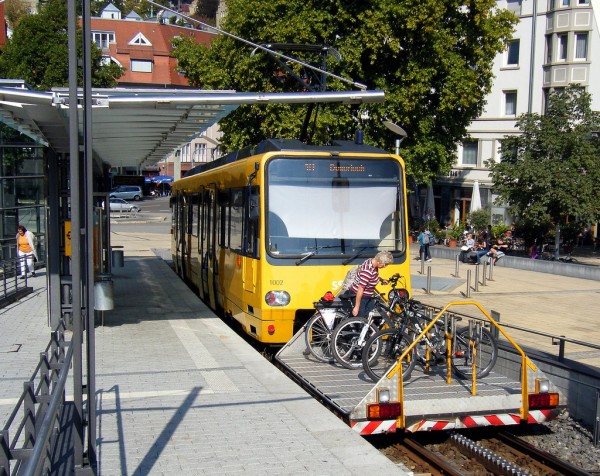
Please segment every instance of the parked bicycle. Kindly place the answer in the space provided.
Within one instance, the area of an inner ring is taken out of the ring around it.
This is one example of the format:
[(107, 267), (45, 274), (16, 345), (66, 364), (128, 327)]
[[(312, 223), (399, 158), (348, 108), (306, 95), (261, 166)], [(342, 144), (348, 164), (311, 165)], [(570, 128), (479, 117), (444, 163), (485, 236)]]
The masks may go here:
[(341, 320), (333, 330), (331, 338), (331, 351), (337, 363), (348, 369), (362, 368), (362, 350), (369, 338), (379, 330), (396, 327), (402, 315), (403, 307), (409, 296), (406, 288), (397, 288), (398, 282), (403, 276), (396, 274), (388, 279), (391, 289), (386, 300), (385, 295), (375, 292), (376, 305), (367, 317), (351, 317)]
[[(449, 356), (451, 368), (459, 378), (471, 378), (474, 366), (477, 378), (482, 378), (490, 373), (496, 362), (498, 354), (498, 348), (496, 340), (489, 331), (478, 322), (461, 329), (455, 329), (455, 323), (458, 319), (446, 319), (442, 322), (436, 321), (427, 333), (419, 341), (402, 361), (402, 371), (403, 379), (409, 379), (417, 361), (426, 367), (433, 365), (446, 364)], [(365, 372), (373, 381), (378, 382), (392, 366), (396, 364), (399, 358), (432, 321), (418, 301), (408, 300), (404, 314), (405, 318), (397, 328), (379, 331), (370, 337), (363, 349), (362, 361)], [(448, 335), (451, 339), (449, 351), (447, 345)]]
[(340, 321), (351, 316), (352, 308), (352, 302), (348, 299), (337, 299), (339, 300), (326, 301), (322, 300), (313, 304), (317, 312), (310, 318), (305, 327), (305, 341), (307, 349), (318, 361), (324, 362), (328, 362), (334, 358), (331, 349), (331, 340), (333, 330)]

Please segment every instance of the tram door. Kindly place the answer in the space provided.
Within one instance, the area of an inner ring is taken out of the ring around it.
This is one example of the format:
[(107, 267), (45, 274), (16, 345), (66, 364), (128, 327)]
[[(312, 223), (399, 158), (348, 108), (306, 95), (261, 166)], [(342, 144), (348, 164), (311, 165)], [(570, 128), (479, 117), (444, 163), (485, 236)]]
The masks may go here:
[(215, 248), (216, 244), (216, 190), (214, 185), (205, 189), (203, 194), (202, 209), (202, 217), (201, 250), (202, 261), (201, 272), (201, 282), (200, 291), (203, 298), (208, 301), (211, 308), (216, 309), (216, 291), (215, 287), (216, 265), (216, 252)]
[(187, 211), (185, 195), (180, 195), (177, 204), (176, 214), (177, 220), (174, 231), (176, 235), (175, 239), (176, 243), (176, 268), (181, 277), (185, 277), (187, 268), (186, 264), (186, 260), (190, 253), (186, 254), (187, 244), (186, 238), (187, 224)]
[(252, 293), (256, 292), (257, 276), (257, 270), (259, 254), (260, 209), (259, 204), (259, 192), (258, 187), (250, 187), (246, 192), (244, 212), (243, 241), (243, 253), (247, 258), (243, 260), (243, 281), (244, 291)]

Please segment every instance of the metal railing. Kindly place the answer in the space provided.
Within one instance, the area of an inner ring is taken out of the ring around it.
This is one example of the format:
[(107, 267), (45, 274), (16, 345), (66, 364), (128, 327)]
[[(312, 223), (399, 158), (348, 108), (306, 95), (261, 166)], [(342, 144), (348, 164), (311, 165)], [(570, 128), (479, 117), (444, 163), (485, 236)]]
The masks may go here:
[[(57, 423), (65, 403), (65, 385), (72, 358), (73, 348), (72, 343), (64, 341), (65, 325), (62, 321), (58, 329), (52, 333), (50, 341), (44, 352), (40, 354), (40, 360), (31, 378), (23, 384), (24, 390), (10, 416), (0, 432), (0, 475), (8, 476), (12, 474), (27, 475), (48, 474), (51, 470), (52, 450), (58, 434)], [(21, 414), (20, 420), (16, 419)]]
[(25, 266), (25, 257), (21, 258), (12, 258), (7, 260), (3, 260), (0, 264), (0, 308), (13, 300), (17, 296), (24, 292), (27, 287), (27, 276), (23, 279), (19, 279), (20, 271), (22, 266)]
[[(565, 352), (567, 344), (584, 347), (595, 350), (600, 350), (600, 345), (593, 344), (591, 343), (552, 334), (545, 332), (506, 323), (501, 323), (500, 314), (494, 311), (490, 311), (495, 320), (504, 328), (520, 331), (528, 334), (532, 334), (547, 338), (551, 341), (552, 345), (558, 346), (558, 351), (557, 360), (562, 363), (565, 359)], [(485, 321), (485, 319), (481, 317), (453, 312), (452, 315), (463, 318)], [(421, 303), (425, 308), (429, 310), (430, 316), (437, 314), (442, 308)], [(499, 337), (497, 332), (494, 332), (495, 329), (490, 329), (496, 338)], [(573, 361), (578, 359), (569, 359)]]

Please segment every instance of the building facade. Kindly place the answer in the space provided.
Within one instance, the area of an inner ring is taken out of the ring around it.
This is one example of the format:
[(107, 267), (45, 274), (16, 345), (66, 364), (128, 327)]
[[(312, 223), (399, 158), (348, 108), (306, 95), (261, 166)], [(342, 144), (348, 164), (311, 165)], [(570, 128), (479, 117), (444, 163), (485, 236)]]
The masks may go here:
[(464, 221), (470, 211), (474, 186), (478, 182), (482, 207), (490, 207), (492, 224), (510, 223), (512, 219), (505, 207), (496, 205), (491, 182), (485, 162), (491, 159), (499, 162), (499, 145), (504, 136), (516, 133), (516, 118), (523, 113), (544, 113), (547, 96), (553, 90), (577, 83), (581, 84), (592, 96), (594, 110), (600, 110), (600, 55), (591, 53), (600, 48), (599, 16), (600, 0), (497, 0), (497, 8), (508, 8), (519, 17), (519, 22), (506, 50), (495, 58), (493, 70), (495, 78), (492, 90), (488, 96), (483, 114), (471, 124), (468, 131), (471, 138), (459, 146), (456, 164), (447, 176), (438, 178), (434, 186), (437, 219), (443, 224)]
[[(177, 65), (177, 61), (172, 55), (173, 50), (172, 41), (175, 37), (190, 36), (198, 43), (209, 44), (214, 37), (215, 33), (196, 28), (185, 19), (171, 12), (159, 11), (155, 18), (144, 20), (133, 11), (125, 16), (114, 4), (108, 4), (98, 16), (91, 19), (92, 39), (98, 47), (102, 49), (105, 60), (116, 63), (125, 69), (124, 75), (118, 79), (118, 84), (126, 87), (160, 88), (189, 87), (189, 83)], [(189, 143), (185, 144), (159, 164), (139, 170), (128, 168), (116, 173), (153, 176), (158, 175), (169, 175), (178, 177), (198, 163), (212, 160), (218, 150), (218, 139), (221, 135), (216, 128)]]
[(92, 40), (102, 50), (105, 61), (111, 61), (123, 67), (125, 71), (122, 77), (118, 79), (118, 84), (130, 87), (151, 87), (160, 88), (189, 87), (189, 83), (177, 65), (177, 61), (172, 55), (173, 49), (172, 40), (177, 37), (190, 36), (198, 43), (209, 44), (215, 33), (197, 29), (182, 21), (183, 25), (170, 24), (170, 19), (162, 12), (158, 12), (157, 17), (145, 21), (133, 11), (123, 18), (122, 12), (110, 3), (102, 11), (99, 17), (91, 17)]

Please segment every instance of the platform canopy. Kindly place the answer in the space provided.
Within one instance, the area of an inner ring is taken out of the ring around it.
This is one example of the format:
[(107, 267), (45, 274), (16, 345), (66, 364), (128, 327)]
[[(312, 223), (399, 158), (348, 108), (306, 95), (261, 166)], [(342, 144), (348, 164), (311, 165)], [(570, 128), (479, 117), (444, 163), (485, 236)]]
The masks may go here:
[[(356, 104), (381, 102), (385, 99), (383, 91), (359, 91), (288, 93), (240, 93), (233, 91), (213, 91), (189, 89), (161, 89), (157, 90), (116, 88), (112, 89), (93, 89), (92, 94), (92, 148), (95, 158), (111, 166), (142, 166), (154, 164), (186, 142), (201, 134), (240, 105), (245, 104), (290, 103), (324, 103), (331, 102)], [(69, 153), (69, 89), (58, 89), (46, 92), (28, 90), (21, 81), (0, 80), (0, 121), (31, 137), (39, 143), (49, 146), (61, 153)], [(83, 114), (81, 97), (79, 103), (80, 134), (82, 134)]]

